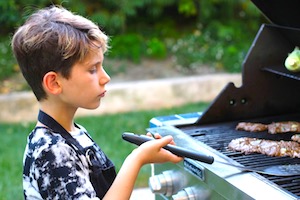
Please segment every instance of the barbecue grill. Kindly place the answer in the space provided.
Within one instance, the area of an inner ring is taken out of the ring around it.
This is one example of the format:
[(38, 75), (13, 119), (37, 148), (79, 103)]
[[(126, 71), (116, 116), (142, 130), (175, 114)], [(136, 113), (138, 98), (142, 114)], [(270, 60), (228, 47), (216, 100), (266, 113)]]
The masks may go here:
[[(284, 121), (300, 121), (300, 73), (294, 73), (287, 70), (284, 66), (284, 61), (288, 55), (296, 46), (300, 46), (300, 22), (298, 17), (299, 13), (300, 1), (294, 0), (281, 1), (251, 0), (268, 19), (270, 23), (262, 24), (244, 60), (242, 67), (242, 85), (238, 88), (232, 83), (228, 83), (220, 93), (213, 101), (204, 112), (189, 113), (169, 116), (156, 117), (150, 120), (150, 127), (148, 131), (154, 133), (158, 132), (162, 135), (172, 135), (177, 145), (212, 156), (217, 161), (253, 168), (283, 164), (300, 164), (300, 158), (280, 157), (273, 157), (260, 154), (245, 154), (228, 149), (229, 142), (233, 139), (243, 137), (253, 137), (274, 140), (290, 140), (292, 133), (270, 135), (266, 132), (258, 133), (253, 133), (235, 130), (236, 125), (240, 122), (251, 122), (268, 123)], [(300, 199), (300, 175), (285, 177), (258, 174), (254, 172), (244, 172), (237, 168), (218, 163), (208, 164), (186, 158), (180, 164), (158, 164), (152, 165), (152, 175), (149, 180), (149, 187), (156, 195), (156, 199), (196, 200), (202, 199)]]

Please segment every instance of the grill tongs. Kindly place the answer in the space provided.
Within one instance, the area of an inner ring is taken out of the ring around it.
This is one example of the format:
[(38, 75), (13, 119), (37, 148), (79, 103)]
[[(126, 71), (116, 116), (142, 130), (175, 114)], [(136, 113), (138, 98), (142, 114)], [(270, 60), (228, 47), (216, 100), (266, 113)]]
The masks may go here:
[[(288, 165), (280, 165), (268, 166), (264, 167), (250, 168), (243, 166), (224, 162), (220, 161), (214, 160), (214, 157), (197, 152), (193, 151), (177, 146), (172, 145), (168, 145), (163, 148), (167, 150), (168, 150), (177, 155), (181, 157), (189, 158), (195, 160), (206, 163), (211, 164), (215, 162), (237, 168), (243, 171), (254, 172), (261, 174), (263, 174), (275, 176), (289, 176), (300, 175), (300, 165), (296, 164)], [(131, 143), (133, 143), (137, 145), (141, 145), (143, 143), (154, 139), (154, 138), (143, 135), (138, 135), (133, 133), (125, 132), (122, 134), (122, 138), (127, 141)]]

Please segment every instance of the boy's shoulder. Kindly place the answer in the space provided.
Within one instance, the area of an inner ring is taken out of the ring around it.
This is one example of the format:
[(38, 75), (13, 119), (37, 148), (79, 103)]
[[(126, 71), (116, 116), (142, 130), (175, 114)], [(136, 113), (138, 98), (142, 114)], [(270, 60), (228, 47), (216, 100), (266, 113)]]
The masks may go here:
[[(29, 134), (28, 140), (27, 147), (25, 151), (26, 159), (30, 158), (29, 160), (37, 162), (36, 165), (41, 164), (45, 162), (49, 162), (56, 165), (61, 165), (58, 163), (74, 162), (78, 162), (76, 161), (82, 160), (81, 155), (77, 154), (75, 150), (70, 146), (62, 136), (58, 133), (53, 132), (52, 130), (45, 127), (37, 127)], [(54, 163), (59, 162), (56, 164)]]
[(27, 145), (27, 149), (28, 153), (31, 153), (36, 156), (33, 157), (38, 157), (42, 154), (46, 152), (52, 151), (53, 153), (54, 149), (56, 152), (69, 150), (67, 151), (73, 151), (73, 148), (69, 145), (67, 143), (65, 139), (58, 133), (53, 132), (51, 129), (44, 127), (36, 127), (30, 134), (28, 137)]
[(34, 144), (39, 146), (40, 147), (47, 144), (50, 145), (54, 145), (60, 142), (64, 141), (63, 137), (59, 134), (46, 127), (36, 127), (30, 134), (28, 137), (28, 144)]

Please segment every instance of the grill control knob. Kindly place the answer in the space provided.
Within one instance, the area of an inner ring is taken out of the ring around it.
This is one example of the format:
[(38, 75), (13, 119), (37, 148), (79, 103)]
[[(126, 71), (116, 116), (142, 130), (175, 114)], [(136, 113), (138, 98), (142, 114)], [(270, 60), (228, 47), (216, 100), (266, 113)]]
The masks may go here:
[(162, 194), (168, 197), (169, 197), (174, 194), (175, 194), (180, 190), (185, 187), (186, 183), (185, 177), (179, 172), (177, 171), (172, 170), (168, 170), (161, 173), (162, 174), (155, 175), (149, 178), (149, 186), (152, 192), (158, 194)]
[(172, 199), (175, 200), (208, 200), (210, 195), (208, 191), (197, 187), (188, 187), (180, 191), (176, 194), (172, 196)]

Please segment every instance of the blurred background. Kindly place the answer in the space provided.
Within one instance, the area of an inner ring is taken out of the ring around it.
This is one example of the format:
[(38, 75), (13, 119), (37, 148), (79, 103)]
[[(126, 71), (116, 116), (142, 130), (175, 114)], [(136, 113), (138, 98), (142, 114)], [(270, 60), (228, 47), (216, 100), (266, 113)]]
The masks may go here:
[[(10, 43), (11, 38), (16, 28), (23, 23), (28, 16), (37, 9), (54, 4), (61, 5), (70, 10), (86, 17), (97, 23), (105, 33), (109, 35), (111, 39), (110, 43), (111, 49), (107, 52), (104, 63), (107, 71), (114, 81), (114, 77), (126, 80), (133, 68), (135, 72), (130, 79), (145, 78), (151, 68), (159, 78), (166, 69), (165, 77), (176, 75), (190, 75), (202, 73), (202, 71), (232, 73), (240, 73), (242, 69), (242, 63), (261, 24), (266, 20), (255, 6), (248, 0), (112, 0), (6, 0), (0, 2), (0, 95), (30, 90), (20, 74), (19, 68), (12, 54)], [(200, 111), (207, 107), (207, 102), (199, 102), (173, 108), (147, 111), (136, 111), (127, 113), (107, 114), (102, 116), (82, 117), (78, 118), (77, 122), (85, 126), (94, 139), (114, 162), (118, 171), (126, 155), (133, 150), (134, 146), (122, 141), (120, 134), (124, 131), (129, 131), (137, 133), (144, 133), (149, 124), (149, 120), (155, 116), (167, 115)], [(0, 121), (1, 138), (0, 153), (0, 200), (13, 199), (23, 199), (22, 188), (22, 158), (27, 136), (34, 126), (34, 122), (5, 123)], [(136, 187), (147, 187), (147, 181), (151, 171), (148, 165), (141, 170)]]
[(39, 8), (54, 4), (61, 5), (74, 12), (90, 19), (97, 23), (106, 34), (111, 37), (110, 46), (112, 47), (106, 56), (106, 69), (110, 75), (124, 74), (134, 66), (143, 66), (143, 60), (160, 62), (165, 61), (179, 73), (187, 73), (192, 74), (204, 67), (208, 68), (212, 71), (235, 72), (240, 72), (243, 60), (260, 25), (265, 19), (250, 0), (155, 0), (28, 0), (7, 0), (0, 2), (0, 22), (1, 26), (0, 33), (0, 93), (6, 93), (28, 89), (19, 76), (19, 69), (10, 49), (10, 40), (16, 28), (24, 22), (27, 16)]

